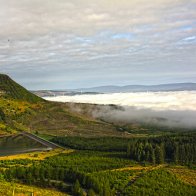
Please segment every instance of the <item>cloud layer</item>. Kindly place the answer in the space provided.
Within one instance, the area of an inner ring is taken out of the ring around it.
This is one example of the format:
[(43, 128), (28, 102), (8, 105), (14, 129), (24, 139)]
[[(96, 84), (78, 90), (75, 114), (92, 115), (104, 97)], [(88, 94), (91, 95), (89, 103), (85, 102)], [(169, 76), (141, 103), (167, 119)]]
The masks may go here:
[(139, 109), (143, 109), (162, 110), (192, 110), (196, 111), (196, 91), (180, 91), (178, 92), (152, 92), (130, 93), (119, 93), (107, 94), (85, 95), (66, 96), (48, 97), (44, 98), (51, 101), (67, 102), (82, 103), (102, 104), (104, 105), (113, 104), (123, 106), (128, 106), (135, 107)]
[[(195, 21), (196, 17), (196, 1), (178, 0), (175, 1), (167, 0), (148, 1), (144, 0), (124, 0), (120, 1), (116, 0), (75, 0), (71, 1), (57, 0), (22, 0), (18, 1), (12, 0), (0, 0), (0, 67), (1, 71), (9, 74), (27, 87), (33, 89), (73, 88), (103, 85), (108, 84), (117, 84), (124, 85), (129, 84), (183, 82), (191, 81), (195, 82), (196, 70), (195, 62), (196, 50), (195, 44), (196, 42), (196, 25)], [(32, 85), (32, 79), (36, 80)]]
[[(190, 128), (196, 128), (196, 91), (182, 91), (180, 92), (160, 92), (138, 93), (118, 93), (110, 94), (88, 95), (65, 96), (57, 97), (50, 97), (46, 98), (47, 100), (65, 102), (84, 103), (101, 104), (105, 104), (105, 106), (101, 106), (96, 109), (95, 108), (88, 112), (93, 116), (97, 118), (105, 119), (112, 122), (116, 121), (128, 123), (139, 122), (164, 126)], [(113, 104), (118, 105), (123, 107), (120, 109), (114, 109), (107, 104)], [(78, 106), (74, 106), (70, 109), (81, 112), (83, 109)]]

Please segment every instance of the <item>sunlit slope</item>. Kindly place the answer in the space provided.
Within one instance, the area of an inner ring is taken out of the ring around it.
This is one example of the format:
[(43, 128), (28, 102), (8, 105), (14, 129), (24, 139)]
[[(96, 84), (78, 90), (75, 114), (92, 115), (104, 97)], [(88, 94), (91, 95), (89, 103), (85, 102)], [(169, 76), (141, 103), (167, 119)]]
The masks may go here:
[(85, 115), (79, 114), (75, 112), (70, 110), (70, 106), (66, 106), (66, 104), (62, 103), (58, 103), (46, 101), (36, 96), (25, 89), (16, 83), (7, 76), (5, 75), (0, 75), (0, 128), (0, 134), (14, 133), (18, 131), (27, 131), (37, 133), (52, 135), (68, 135), (75, 136), (73, 135), (84, 136), (102, 136), (107, 135), (118, 136), (122, 136), (123, 134), (119, 132), (110, 124), (99, 121)]
[(48, 102), (43, 104), (42, 105), (42, 109), (36, 110), (36, 113), (35, 113), (28, 118), (24, 121), (26, 126), (27, 126), (32, 130), (30, 131), (35, 130), (41, 133), (53, 135), (58, 135), (81, 136), (89, 137), (97, 136), (110, 136), (108, 135), (116, 136), (120, 136), (123, 134), (119, 132), (117, 132), (115, 127), (110, 124), (96, 120), (90, 117), (72, 112), (70, 110), (64, 103), (58, 103)]

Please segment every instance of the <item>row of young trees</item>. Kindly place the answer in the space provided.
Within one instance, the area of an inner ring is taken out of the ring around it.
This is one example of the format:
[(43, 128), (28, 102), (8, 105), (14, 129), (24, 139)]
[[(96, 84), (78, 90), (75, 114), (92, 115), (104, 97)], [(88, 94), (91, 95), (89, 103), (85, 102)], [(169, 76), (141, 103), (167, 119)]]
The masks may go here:
[[(120, 152), (125, 151), (130, 139), (126, 138), (112, 137), (105, 137), (93, 138), (75, 137), (67, 136), (69, 137), (56, 137), (52, 139), (52, 142), (57, 143), (64, 146), (75, 149), (82, 150), (88, 150), (101, 151), (105, 152), (107, 151), (109, 152), (113, 151)], [(133, 138), (132, 140), (134, 140)]]
[(14, 167), (4, 171), (0, 171), (3, 175), (6, 180), (11, 181), (14, 179), (16, 179), (28, 184), (32, 185), (32, 184), (44, 187), (55, 187), (62, 191), (71, 193), (75, 196), (81, 196), (85, 195), (84, 190), (81, 188), (83, 187), (88, 190), (87, 192), (89, 196), (95, 195), (95, 192), (100, 194), (98, 195), (103, 196), (112, 196), (115, 194), (110, 190), (110, 185), (106, 182), (100, 182), (96, 181), (96, 178), (91, 178), (88, 174), (84, 172), (80, 172), (75, 170), (56, 167), (53, 167), (49, 165), (43, 164), (45, 165), (34, 165), (30, 167)]

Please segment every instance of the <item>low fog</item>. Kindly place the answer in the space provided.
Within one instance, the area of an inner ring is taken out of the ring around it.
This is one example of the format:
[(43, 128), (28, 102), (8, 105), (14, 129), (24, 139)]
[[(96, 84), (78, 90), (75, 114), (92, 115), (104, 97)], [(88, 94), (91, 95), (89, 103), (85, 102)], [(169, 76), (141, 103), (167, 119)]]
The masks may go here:
[[(99, 94), (93, 95), (81, 95), (69, 96), (47, 97), (45, 99), (53, 101), (65, 102), (80, 103), (85, 103), (98, 104), (97, 108), (89, 108), (87, 112), (92, 114), (91, 115), (96, 118), (101, 118), (108, 121), (113, 122), (133, 123), (137, 122), (165, 126), (173, 127), (192, 128), (196, 128), (196, 91), (181, 91), (177, 92), (152, 92), (130, 93)], [(79, 105), (73, 105), (72, 110), (79, 112), (85, 109)], [(121, 106), (121, 107), (106, 106), (110, 104)]]

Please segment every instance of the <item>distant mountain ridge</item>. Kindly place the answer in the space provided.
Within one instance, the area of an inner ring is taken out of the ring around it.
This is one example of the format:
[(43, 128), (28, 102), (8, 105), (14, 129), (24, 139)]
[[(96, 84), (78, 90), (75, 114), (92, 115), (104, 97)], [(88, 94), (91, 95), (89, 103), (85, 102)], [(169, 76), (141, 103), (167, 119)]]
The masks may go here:
[(35, 94), (41, 97), (60, 96), (71, 96), (79, 94), (88, 94), (107, 93), (119, 93), (138, 92), (150, 92), (179, 91), (195, 91), (196, 89), (196, 83), (172, 83), (170, 84), (150, 85), (136, 85), (118, 86), (114, 86), (110, 85), (106, 86), (101, 86), (89, 88), (83, 88), (64, 90), (45, 90), (31, 91)]
[(61, 90), (40, 90), (36, 91), (31, 91), (31, 92), (40, 97), (47, 97), (62, 96), (72, 96), (80, 94), (99, 94), (101, 93), (91, 92), (85, 92), (77, 91)]
[(90, 88), (86, 88), (74, 89), (73, 91), (83, 92), (87, 92), (106, 93), (117, 93), (124, 92), (122, 93), (129, 92), (144, 92), (149, 91), (153, 92), (164, 91), (185, 91), (185, 90), (189, 91), (196, 90), (196, 83), (172, 83), (170, 84), (151, 85), (136, 85), (118, 86), (103, 86)]

